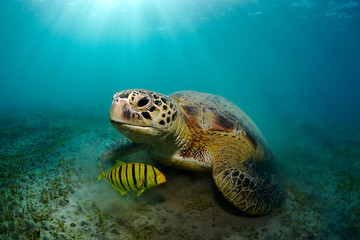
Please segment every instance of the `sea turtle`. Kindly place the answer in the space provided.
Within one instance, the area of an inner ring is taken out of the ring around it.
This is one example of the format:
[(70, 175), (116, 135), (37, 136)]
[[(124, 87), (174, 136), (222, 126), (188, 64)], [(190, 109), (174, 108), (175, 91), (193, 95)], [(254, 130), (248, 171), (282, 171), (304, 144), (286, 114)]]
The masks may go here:
[(100, 160), (119, 157), (144, 149), (150, 150), (156, 160), (166, 165), (194, 171), (212, 171), (214, 181), (217, 187), (226, 199), (243, 212), (254, 215), (264, 215), (280, 205), (284, 199), (284, 191), (281, 183), (275, 176), (264, 171), (260, 166), (267, 166), (273, 155), (260, 131), (247, 115), (231, 102), (220, 96), (192, 91), (183, 91), (174, 93), (169, 96), (143, 89), (118, 91), (113, 97), (110, 113), (111, 125), (127, 138), (105, 145), (105, 149), (99, 156)]

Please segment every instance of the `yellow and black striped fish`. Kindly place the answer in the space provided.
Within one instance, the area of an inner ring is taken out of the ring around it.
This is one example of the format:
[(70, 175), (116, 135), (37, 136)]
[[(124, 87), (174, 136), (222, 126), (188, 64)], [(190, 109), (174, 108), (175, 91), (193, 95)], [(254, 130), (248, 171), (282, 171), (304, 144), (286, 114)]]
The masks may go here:
[(123, 195), (129, 191), (137, 191), (137, 197), (145, 190), (158, 185), (162, 183), (166, 182), (165, 175), (156, 168), (150, 165), (139, 163), (125, 163), (119, 160), (106, 174), (102, 171), (100, 160), (99, 162), (101, 173), (97, 180), (99, 180), (105, 177), (115, 189), (119, 191)]

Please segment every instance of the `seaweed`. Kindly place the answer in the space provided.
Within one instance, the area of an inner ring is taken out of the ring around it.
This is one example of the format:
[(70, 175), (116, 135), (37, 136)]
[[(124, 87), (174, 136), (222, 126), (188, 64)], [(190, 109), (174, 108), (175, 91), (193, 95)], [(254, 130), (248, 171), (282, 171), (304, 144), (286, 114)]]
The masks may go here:
[(83, 234), (81, 231), (77, 230), (75, 231), (70, 231), (70, 232), (69, 234), (72, 239), (82, 239), (81, 236), (82, 238)]
[(309, 234), (312, 236), (316, 236), (318, 232), (318, 228), (319, 229), (322, 222), (321, 217), (318, 217), (316, 222), (315, 225), (310, 228), (311, 233)]
[(56, 225), (54, 229), (57, 232), (65, 232), (67, 228), (67, 226), (65, 226), (65, 221), (64, 221), (60, 219), (55, 218), (54, 221), (55, 219), (55, 223)]
[(199, 195), (194, 195), (190, 197), (186, 197), (186, 199), (187, 201), (183, 203), (183, 205), (186, 209), (187, 211), (192, 212), (203, 212), (209, 208), (209, 207), (213, 207), (212, 203), (206, 199), (206, 198)]
[(106, 224), (106, 219), (105, 215), (99, 208), (95, 208), (93, 211), (97, 219), (97, 224), (96, 222), (97, 230), (95, 230), (103, 236), (105, 236), (114, 225), (115, 224), (111, 225)]
[(162, 233), (153, 225), (146, 225), (136, 229), (132, 229), (131, 234), (133, 238), (134, 239), (139, 240), (154, 239), (154, 234), (157, 233)]
[[(36, 180), (40, 173), (35, 173), (34, 166), (31, 165), (31, 162), (22, 161), (18, 159), (13, 159), (11, 162), (9, 157), (8, 168), (12, 169), (11, 178), (6, 179), (8, 184), (6, 188), (2, 188), (0, 200), (3, 204), (0, 205), (0, 209), (2, 213), (0, 220), (0, 231), (2, 235), (11, 236), (12, 233), (17, 234), (20, 236), (24, 235), (28, 239), (38, 239), (41, 233), (46, 230), (38, 226), (44, 221), (48, 221), (56, 206), (54, 200), (60, 198), (67, 201), (69, 194), (67, 190), (60, 182), (65, 181), (71, 185), (71, 171), (73, 171), (73, 167), (70, 167), (72, 160), (58, 159), (59, 166), (65, 162), (64, 161), (68, 162), (63, 166), (67, 169), (67, 174), (61, 175), (47, 181), (47, 177), (44, 177), (45, 185), (37, 195), (36, 190), (31, 188), (26, 184), (20, 184), (20, 181), (31, 181)], [(27, 166), (27, 171), (17, 171), (10, 167), (19, 163), (19, 162), (23, 162), (22, 166)], [(57, 224), (57, 229), (64, 232), (66, 231), (66, 227), (62, 225), (62, 220), (55, 220)], [(37, 227), (31, 227), (30, 231), (28, 227), (33, 225)]]

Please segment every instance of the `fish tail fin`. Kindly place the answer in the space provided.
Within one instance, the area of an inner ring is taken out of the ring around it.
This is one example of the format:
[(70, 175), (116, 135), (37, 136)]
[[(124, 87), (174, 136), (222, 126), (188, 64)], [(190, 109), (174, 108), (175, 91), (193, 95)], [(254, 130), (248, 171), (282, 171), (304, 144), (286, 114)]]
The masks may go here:
[(105, 174), (102, 169), (100, 160), (99, 159), (99, 164), (101, 172), (100, 177), (99, 175), (98, 180), (103, 179), (101, 178), (105, 177)]

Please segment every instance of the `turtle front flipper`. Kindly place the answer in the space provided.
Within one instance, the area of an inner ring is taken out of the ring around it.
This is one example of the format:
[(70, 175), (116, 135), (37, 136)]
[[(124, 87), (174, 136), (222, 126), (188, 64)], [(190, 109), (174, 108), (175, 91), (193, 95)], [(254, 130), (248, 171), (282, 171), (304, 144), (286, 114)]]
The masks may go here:
[(120, 139), (116, 141), (112, 140), (108, 138), (101, 144), (98, 150), (98, 159), (101, 161), (108, 160), (112, 160), (121, 157), (126, 156), (139, 151), (144, 150), (148, 150), (149, 146), (148, 145), (136, 143), (126, 138)]
[(213, 157), (213, 176), (215, 183), (220, 191), (225, 197), (229, 201), (240, 210), (249, 214), (256, 215), (263, 215), (267, 214), (282, 203), (284, 199), (284, 191), (281, 183), (275, 176), (257, 169), (255, 169), (254, 162), (248, 154), (244, 157), (244, 151), (233, 146), (227, 146), (217, 152)]

